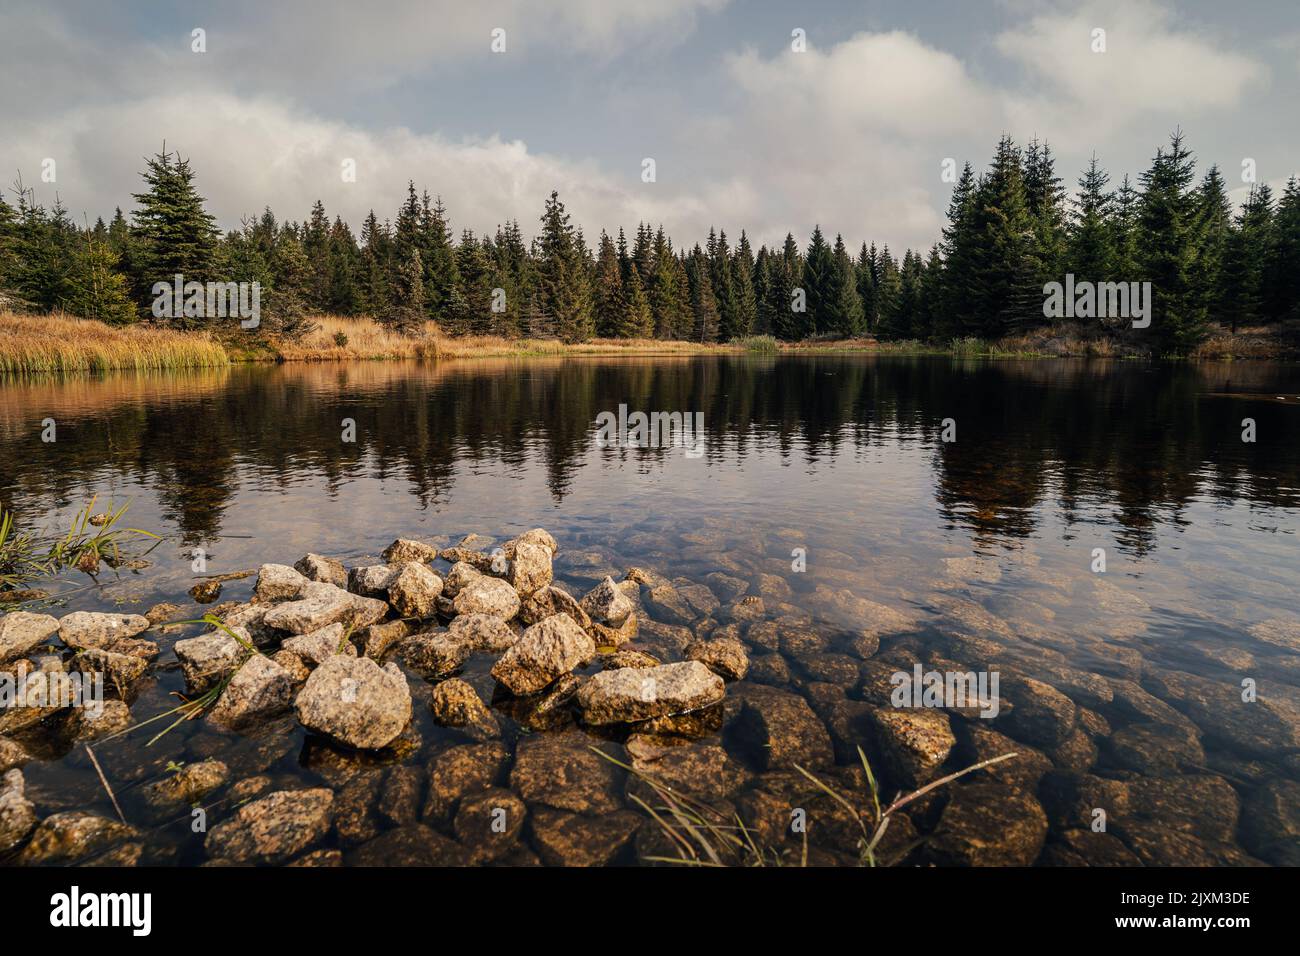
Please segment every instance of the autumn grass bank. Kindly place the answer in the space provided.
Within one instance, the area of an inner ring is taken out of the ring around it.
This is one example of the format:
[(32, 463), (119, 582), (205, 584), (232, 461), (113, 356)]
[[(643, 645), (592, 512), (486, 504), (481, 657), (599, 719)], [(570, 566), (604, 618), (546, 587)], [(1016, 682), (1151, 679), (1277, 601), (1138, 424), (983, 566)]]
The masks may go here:
[(22, 374), (64, 372), (92, 372), (114, 369), (147, 371), (193, 367), (209, 367), (229, 364), (229, 356), (221, 344), (207, 335), (142, 326), (114, 327), (98, 322), (57, 315), (34, 316), (0, 313), (0, 374)]
[[(418, 335), (403, 335), (367, 318), (314, 316), (312, 332), (288, 342), (263, 332), (244, 332), (235, 327), (220, 336), (140, 325), (121, 327), (59, 315), (22, 315), (0, 311), (0, 374), (91, 372), (113, 369), (152, 370), (221, 366), (246, 362), (311, 362), (595, 355), (783, 354), (866, 353), (1001, 358), (1075, 357), (1145, 358), (1142, 340), (1109, 335), (1085, 326), (1046, 328), (997, 340), (962, 338), (945, 344), (917, 340), (881, 341), (871, 338), (818, 338), (796, 343), (782, 343), (769, 336), (753, 336), (721, 345), (647, 339), (599, 339), (571, 345), (552, 339), (485, 336), (448, 337), (431, 321)], [(1190, 358), (1197, 360), (1249, 359), (1300, 360), (1300, 323), (1281, 326), (1214, 331)]]

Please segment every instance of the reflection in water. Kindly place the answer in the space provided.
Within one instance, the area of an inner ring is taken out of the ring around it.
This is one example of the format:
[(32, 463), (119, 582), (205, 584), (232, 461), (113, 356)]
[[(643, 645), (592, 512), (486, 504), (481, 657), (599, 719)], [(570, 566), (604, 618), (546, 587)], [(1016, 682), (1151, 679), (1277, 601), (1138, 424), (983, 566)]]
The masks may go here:
[[(1126, 362), (959, 360), (853, 357), (481, 360), (424, 366), (383, 363), (224, 369), (183, 374), (12, 384), (0, 388), (0, 502), (29, 512), (52, 500), (69, 500), (108, 469), (154, 490), (188, 543), (216, 536), (240, 483), (253, 474), (284, 481), (311, 472), (330, 496), (349, 480), (403, 478), (421, 506), (438, 505), (452, 495), (456, 474), (486, 466), (514, 471), (540, 463), (555, 503), (564, 501), (579, 470), (592, 464), (591, 440), (596, 416), (626, 402), (632, 410), (702, 409), (711, 464), (743, 465), (753, 453), (799, 459), (810, 467), (874, 448), (919, 446), (933, 450), (940, 514), (984, 540), (1032, 534), (1042, 504), (1054, 503), (1067, 526), (1078, 522), (1080, 501), (1109, 502), (1122, 546), (1138, 554), (1153, 547), (1156, 523), (1171, 520), (1196, 495), (1294, 508), (1300, 489), (1295, 407), (1275, 395), (1297, 390), (1296, 373), (1272, 366), (1231, 364), (1153, 368)], [(604, 451), (647, 472), (679, 450), (661, 448)], [(58, 422), (59, 440), (51, 446), (39, 443), (40, 421), (47, 416)], [(1241, 442), (1241, 418), (1254, 417), (1260, 441)], [(957, 441), (940, 442), (941, 421), (955, 419)], [(341, 440), (346, 418), (356, 420), (356, 442)]]
[[(1013, 744), (1059, 775), (1038, 791), (1053, 831), (1042, 861), (1230, 863), (1289, 860), (1261, 820), (1300, 785), (1300, 675), (1294, 582), (1300, 577), (1300, 369), (1268, 364), (1174, 365), (1072, 361), (988, 361), (862, 356), (669, 357), (243, 367), (194, 373), (0, 383), (0, 500), (26, 527), (59, 526), (92, 495), (131, 504), (131, 523), (166, 535), (145, 569), (103, 572), (88, 591), (75, 573), (60, 582), (67, 609), (139, 609), (180, 598), (192, 583), (191, 548), (203, 546), (211, 574), (294, 561), (309, 550), (369, 564), (395, 536), (509, 535), (543, 525), (561, 542), (556, 578), (575, 594), (634, 565), (692, 584), (764, 596), (767, 632), (742, 629), (753, 657), (751, 675), (728, 690), (736, 698), (768, 684), (803, 697), (832, 735), (843, 781), (861, 743), (888, 778), (870, 720), (881, 675), (896, 669), (996, 668), (1012, 705), (992, 725), (955, 718), (950, 770)], [(281, 785), (340, 786), (354, 774), (377, 781), (388, 766), (341, 756), (286, 718), (258, 734), (227, 738), (196, 722), (152, 750), (125, 739), (96, 748), (125, 793), (164, 774), (167, 760), (219, 756), (239, 776), (268, 773)], [(597, 447), (596, 417), (626, 404), (632, 411), (702, 411), (707, 442), (701, 459), (678, 448)], [(44, 743), (26, 778), (43, 811), (91, 805), (110, 814), (94, 772), (67, 742)], [(1083, 845), (1063, 812), (1071, 787), (1102, 786), (1124, 790), (1117, 840)], [(416, 706), (416, 749), (398, 759), (422, 767), (464, 738), (433, 724), (427, 707)], [(140, 689), (131, 711), (138, 720), (174, 706), (180, 675), (162, 668)], [(708, 738), (751, 767), (743, 792), (783, 792), (781, 775), (756, 771), (728, 732)], [(473, 659), (462, 676), (492, 702), (491, 661)], [(202, 862), (202, 844), (184, 826), (174, 837), (183, 862)], [(526, 717), (495, 700), (509, 748)], [(222, 599), (247, 600), (252, 580), (229, 582)], [(680, 659), (681, 646), (647, 644), (661, 660)], [(56, 419), (58, 441), (40, 442), (42, 419)], [(1096, 547), (1109, 553), (1106, 575), (1091, 572)], [(1258, 441), (1242, 442), (1242, 418), (1254, 418)], [(1242, 679), (1257, 683), (1258, 702), (1242, 702)], [(956, 441), (943, 441), (943, 420), (955, 420)], [(705, 616), (691, 624), (702, 635), (717, 623)], [(1019, 776), (998, 784), (1034, 792)]]

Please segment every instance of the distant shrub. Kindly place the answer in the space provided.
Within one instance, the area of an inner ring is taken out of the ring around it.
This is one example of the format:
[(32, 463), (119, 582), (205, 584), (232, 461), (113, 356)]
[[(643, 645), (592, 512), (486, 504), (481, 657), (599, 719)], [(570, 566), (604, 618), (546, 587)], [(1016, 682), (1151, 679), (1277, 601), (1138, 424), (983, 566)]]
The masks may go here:
[(769, 335), (753, 335), (734, 340), (734, 344), (739, 345), (749, 352), (766, 353), (775, 353), (780, 349), (776, 339)]
[(341, 330), (335, 332), (333, 335), (333, 340), (336, 346), (341, 347), (347, 347), (349, 340), (347, 334)]

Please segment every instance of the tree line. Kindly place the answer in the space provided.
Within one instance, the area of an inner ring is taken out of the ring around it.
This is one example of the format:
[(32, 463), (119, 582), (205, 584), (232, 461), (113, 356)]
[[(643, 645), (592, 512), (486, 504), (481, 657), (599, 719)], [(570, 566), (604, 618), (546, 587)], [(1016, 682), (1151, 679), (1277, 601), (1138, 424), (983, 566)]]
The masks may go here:
[[(1203, 340), (1215, 322), (1230, 328), (1300, 319), (1300, 183), (1292, 176), (1278, 200), (1266, 183), (1253, 185), (1239, 210), (1228, 199), (1226, 180), (1214, 165), (1197, 181), (1194, 157), (1177, 131), (1134, 184), (1128, 175), (1112, 190), (1109, 173), (1093, 157), (1071, 197), (1061, 182), (1050, 147), (1034, 140), (1022, 148), (1004, 135), (982, 173), (966, 164), (956, 179), (941, 239), (926, 252), (862, 243), (855, 255), (840, 234), (831, 239), (817, 226), (803, 249), (790, 233), (779, 247), (754, 249), (743, 229), (734, 243), (723, 229), (711, 229), (705, 243), (678, 247), (662, 228), (640, 223), (630, 237), (621, 229), (589, 243), (554, 191), (546, 201), (537, 236), (527, 242), (517, 220), (499, 226), (493, 235), (454, 234), (444, 203), (410, 184), (394, 219), (368, 213), (359, 233), (317, 201), (304, 222), (280, 221), (270, 209), (223, 234), (206, 208), (189, 161), (165, 150), (148, 160), (134, 213), (78, 226), (58, 199), (47, 210), (21, 182), (0, 203), (0, 295), (9, 301), (119, 324), (152, 319), (153, 284), (180, 274), (187, 281), (260, 282), (264, 327), (286, 336), (309, 329), (311, 314), (369, 315), (401, 331), (414, 333), (432, 319), (445, 334), (556, 337), (576, 343), (595, 336), (719, 342), (760, 334), (786, 340), (861, 336), (939, 341), (971, 336), (994, 339), (1051, 324), (1044, 316), (1044, 285), (1071, 273), (1078, 282), (1151, 282), (1153, 346), (1160, 352), (1186, 352)], [(192, 316), (166, 319), (169, 324), (195, 328), (210, 320)], [(1107, 334), (1135, 335), (1113, 320)]]

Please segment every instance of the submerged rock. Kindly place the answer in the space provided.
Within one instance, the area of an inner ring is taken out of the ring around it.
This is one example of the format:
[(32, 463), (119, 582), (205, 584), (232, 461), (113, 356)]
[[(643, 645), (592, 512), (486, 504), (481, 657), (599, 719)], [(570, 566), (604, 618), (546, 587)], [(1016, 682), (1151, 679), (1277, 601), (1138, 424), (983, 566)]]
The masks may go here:
[(518, 640), (504, 654), (491, 671), (493, 678), (515, 695), (524, 695), (537, 692), (559, 677), (590, 662), (596, 655), (596, 647), (590, 636), (565, 614), (557, 614), (547, 618), (525, 630)]
[(386, 832), (356, 849), (350, 856), (351, 865), (366, 867), (430, 867), (465, 866), (469, 862), (465, 850), (452, 840), (423, 824), (413, 823)]
[(210, 759), (183, 766), (180, 770), (161, 780), (148, 785), (142, 789), (143, 798), (150, 808), (159, 813), (167, 813), (199, 803), (202, 799), (225, 784), (229, 778), (229, 770), (226, 764), (217, 759)]
[(742, 709), (735, 723), (735, 730), (738, 740), (748, 747), (756, 763), (763, 769), (787, 768), (797, 764), (807, 769), (832, 764), (834, 760), (833, 746), (828, 732), (803, 698), (786, 692), (764, 687), (754, 687), (744, 696)]
[(621, 810), (596, 817), (538, 807), (531, 815), (530, 825), (533, 841), (543, 862), (552, 866), (580, 867), (603, 866), (612, 862), (634, 837), (644, 818), (630, 810)]
[(34, 805), (25, 795), (25, 782), (21, 769), (9, 769), (0, 778), (0, 857), (18, 847), (36, 827), (38, 823)]
[(14, 861), (19, 865), (61, 865), (73, 863), (106, 850), (114, 845), (139, 836), (135, 828), (99, 815), (81, 811), (65, 811), (48, 816), (38, 824), (30, 839)]
[(975, 783), (954, 787), (937, 826), (925, 844), (924, 853), (931, 862), (949, 866), (1029, 866), (1035, 861), (1043, 847), (1048, 829), (1048, 821), (1040, 804), (1026, 792), (994, 783)]
[(1163, 776), (1179, 773), (1186, 767), (1202, 766), (1206, 758), (1198, 738), (1188, 726), (1153, 723), (1135, 723), (1114, 732), (1105, 742), (1108, 761), (1115, 766), (1141, 774)]
[(206, 837), (205, 847), (210, 857), (246, 864), (254, 863), (275, 865), (283, 863), (319, 841), (329, 832), (332, 822), (331, 813), (335, 795), (328, 788), (319, 788), (297, 791), (278, 791), (240, 807), (231, 818), (213, 827)]
[(589, 814), (610, 813), (620, 808), (620, 801), (615, 791), (623, 771), (591, 750), (597, 741), (581, 731), (572, 731), (526, 736), (519, 741), (509, 785), (530, 804), (540, 803), (554, 808)]
[(698, 710), (721, 701), (725, 694), (723, 680), (698, 661), (690, 661), (643, 668), (634, 667), (603, 671), (593, 676), (578, 692), (578, 703), (586, 723), (594, 725), (637, 721)]
[[(80, 742), (90, 742), (117, 733), (131, 725), (131, 716), (129, 707), (123, 700), (105, 700), (98, 709), (84, 708), (77, 709), (72, 728), (74, 739)], [(4, 761), (0, 760), (1, 770)]]
[(33, 758), (19, 742), (0, 736), (0, 773), (5, 773), (10, 770), (24, 765)]
[(889, 769), (896, 780), (913, 790), (939, 776), (939, 769), (947, 759), (956, 743), (948, 715), (940, 710), (921, 708), (882, 709), (870, 711), (869, 716), (877, 746), (884, 756)]
[(1300, 785), (1293, 780), (1275, 779), (1256, 789), (1246, 801), (1242, 818), (1242, 843), (1256, 856), (1278, 866), (1300, 867)]
[(200, 604), (208, 604), (217, 600), (220, 596), (222, 589), (222, 581), (215, 579), (208, 579), (200, 582), (191, 587), (188, 593), (193, 600)]
[(498, 858), (516, 849), (527, 813), (527, 805), (516, 795), (505, 788), (492, 788), (479, 794), (463, 799), (454, 817), (453, 830), (459, 842), (469, 853), (475, 863), (481, 863)]
[(0, 663), (24, 656), (44, 644), (48, 643), (60, 629), (60, 622), (50, 615), (19, 611), (0, 616)]
[(1001, 681), (1003, 689), (1015, 705), (1011, 712), (1001, 714), (995, 721), (999, 728), (1017, 739), (1033, 744), (1051, 747), (1064, 743), (1074, 729), (1076, 710), (1074, 703), (1062, 693), (1046, 683), (1018, 675), (1004, 674)]
[(360, 749), (381, 749), (397, 739), (411, 718), (412, 710), (410, 691), (405, 677), (396, 665), (390, 663), (382, 668), (371, 659), (336, 656), (325, 661), (313, 672), (294, 703), (299, 721), (307, 728), (326, 735), (348, 746)]
[(422, 818), (440, 823), (450, 819), (461, 798), (466, 795), (482, 791), (495, 783), (509, 758), (509, 753), (501, 743), (491, 742), (455, 746), (437, 755), (431, 762), (427, 795)]

